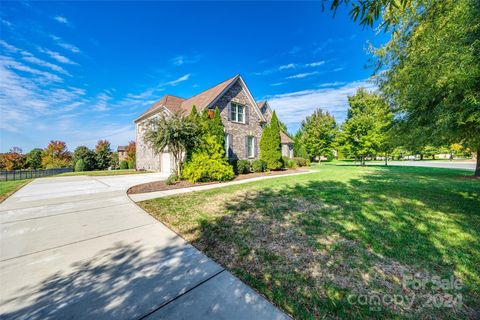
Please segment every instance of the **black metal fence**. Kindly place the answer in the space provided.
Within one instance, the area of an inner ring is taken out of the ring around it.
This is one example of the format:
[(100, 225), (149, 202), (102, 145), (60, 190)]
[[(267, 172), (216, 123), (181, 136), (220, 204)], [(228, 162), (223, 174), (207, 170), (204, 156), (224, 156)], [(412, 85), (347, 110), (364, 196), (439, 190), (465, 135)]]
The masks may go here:
[(0, 181), (9, 181), (27, 179), (42, 177), (50, 176), (59, 174), (67, 172), (74, 172), (73, 168), (56, 168), (52, 169), (28, 170), (0, 171)]

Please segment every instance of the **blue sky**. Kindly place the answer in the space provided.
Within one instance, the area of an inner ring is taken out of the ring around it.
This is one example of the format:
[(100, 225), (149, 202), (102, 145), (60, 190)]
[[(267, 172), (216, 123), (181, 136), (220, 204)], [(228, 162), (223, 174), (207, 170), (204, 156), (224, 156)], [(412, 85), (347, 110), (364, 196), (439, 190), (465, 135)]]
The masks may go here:
[(20, 146), (25, 152), (35, 147), (45, 147), (50, 140), (64, 140), (72, 151), (78, 145), (94, 146), (98, 139), (108, 139), (114, 147), (125, 144), (134, 139), (133, 119), (166, 93), (184, 97), (189, 97), (236, 74), (241, 73), (256, 100), (267, 99), (291, 132), (295, 132), (303, 118), (318, 107), (331, 111), (340, 122), (345, 118), (347, 107), (346, 98), (360, 86), (372, 88), (372, 84), (367, 81), (373, 70), (367, 67), (370, 56), (367, 51), (369, 41), (376, 45), (386, 40), (386, 35), (362, 28), (349, 20), (346, 10), (341, 8), (334, 19), (329, 11), (322, 12), (321, 2), (107, 2), (9, 2), (1, 3), (0, 22), (0, 118), (1, 152), (7, 151), (14, 146)]

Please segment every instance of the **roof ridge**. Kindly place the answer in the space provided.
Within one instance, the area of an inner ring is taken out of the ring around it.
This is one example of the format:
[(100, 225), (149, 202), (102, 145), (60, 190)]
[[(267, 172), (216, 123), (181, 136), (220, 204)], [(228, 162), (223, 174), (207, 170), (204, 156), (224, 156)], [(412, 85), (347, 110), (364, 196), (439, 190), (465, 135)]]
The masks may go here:
[(186, 99), (187, 100), (191, 99), (199, 95), (216, 87), (221, 84), (226, 82), (230, 80), (232, 80), (237, 77), (241, 75), (239, 74), (238, 74), (234, 76), (229, 78), (214, 85), (210, 87), (209, 88), (202, 91), (193, 96)]

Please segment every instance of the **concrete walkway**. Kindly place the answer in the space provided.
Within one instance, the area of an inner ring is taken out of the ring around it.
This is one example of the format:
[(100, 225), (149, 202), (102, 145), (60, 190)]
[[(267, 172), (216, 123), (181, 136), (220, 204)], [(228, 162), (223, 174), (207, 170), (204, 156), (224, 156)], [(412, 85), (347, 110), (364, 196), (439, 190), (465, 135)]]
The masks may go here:
[(9, 319), (228, 319), (284, 319), (288, 317), (258, 294), (139, 208), (124, 194), (129, 186), (167, 178), (159, 174), (140, 174), (108, 177), (94, 177), (80, 176), (37, 179), (20, 190), (0, 205), (0, 319)]
[(199, 186), (185, 188), (160, 191), (151, 192), (138, 194), (134, 194), (130, 195), (131, 199), (136, 202), (157, 198), (164, 197), (172, 195), (206, 190), (224, 187), (232, 185), (242, 184), (257, 181), (283, 177), (287, 176), (291, 176), (307, 174), (318, 171), (311, 170), (307, 171), (280, 175), (264, 176), (241, 180), (222, 183), (211, 184)]

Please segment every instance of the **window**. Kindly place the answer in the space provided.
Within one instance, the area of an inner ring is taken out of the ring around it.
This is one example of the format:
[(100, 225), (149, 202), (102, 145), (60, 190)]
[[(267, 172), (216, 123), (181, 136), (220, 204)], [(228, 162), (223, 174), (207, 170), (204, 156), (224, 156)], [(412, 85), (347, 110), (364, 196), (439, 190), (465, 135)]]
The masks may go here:
[(254, 152), (254, 147), (255, 149), (254, 142), (254, 137), (252, 136), (248, 136), (247, 139), (247, 157), (249, 158), (253, 158), (255, 157)]
[(245, 123), (245, 106), (235, 103), (231, 103), (230, 113), (231, 111), (230, 117), (233, 122)]
[(230, 140), (229, 142), (230, 136), (228, 133), (224, 135), (225, 144), (224, 148), (225, 146), (225, 153), (228, 158), (230, 157), (229, 150)]

